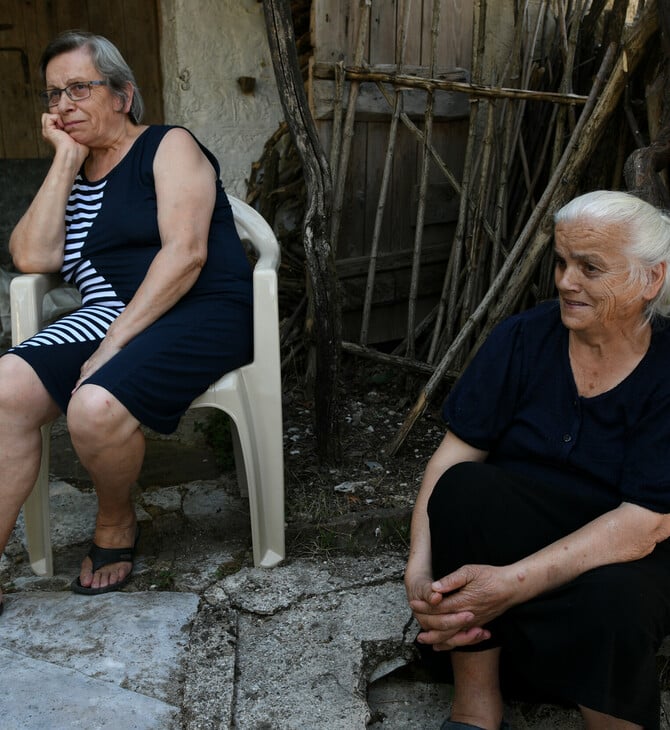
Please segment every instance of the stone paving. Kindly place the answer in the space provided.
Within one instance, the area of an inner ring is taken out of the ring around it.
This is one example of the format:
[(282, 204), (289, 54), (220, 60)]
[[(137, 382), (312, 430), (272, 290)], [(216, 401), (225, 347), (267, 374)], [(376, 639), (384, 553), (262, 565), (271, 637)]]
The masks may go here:
[[(46, 580), (33, 576), (26, 562), (20, 521), (0, 565), (1, 584), (9, 588), (4, 615), (0, 619), (0, 729), (5, 730), (63, 730), (70, 728), (125, 730), (318, 730), (438, 728), (449, 710), (449, 688), (408, 671), (414, 658), (412, 640), (416, 631), (407, 608), (402, 583), (404, 556), (370, 554), (335, 558), (289, 559), (274, 570), (255, 569), (251, 564), (248, 513), (232, 476), (216, 475), (203, 452), (181, 453), (174, 442), (167, 445), (173, 456), (180, 454), (181, 463), (169, 469), (181, 480), (172, 484), (151, 475), (165, 459), (164, 444), (149, 452), (143, 488), (137, 495), (138, 514), (143, 530), (134, 576), (125, 591), (92, 598), (73, 594), (67, 589), (87, 546), (96, 505), (84, 475), (71, 463), (67, 469), (58, 468), (59, 459), (71, 458), (62, 434), (55, 430), (53, 463), (60, 477), (50, 484), (56, 575)], [(507, 718), (517, 730), (581, 727), (577, 713), (554, 707), (515, 704), (507, 708)], [(196, 481), (183, 481), (180, 469), (193, 472), (193, 460), (203, 463)]]

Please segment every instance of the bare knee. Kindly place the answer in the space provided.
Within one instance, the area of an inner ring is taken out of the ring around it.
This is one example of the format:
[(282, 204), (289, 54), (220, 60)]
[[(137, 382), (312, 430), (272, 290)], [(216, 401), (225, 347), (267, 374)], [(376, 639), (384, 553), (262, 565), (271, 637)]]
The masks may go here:
[(85, 445), (91, 448), (97, 449), (124, 441), (138, 428), (139, 423), (119, 401), (104, 388), (94, 385), (83, 385), (72, 396), (67, 413), (68, 429), (75, 445)]
[(28, 428), (38, 427), (55, 419), (59, 415), (60, 410), (47, 391), (31, 366), (18, 356), (12, 354), (8, 354), (0, 358), (0, 412), (4, 423), (11, 423), (13, 427), (24, 426)]

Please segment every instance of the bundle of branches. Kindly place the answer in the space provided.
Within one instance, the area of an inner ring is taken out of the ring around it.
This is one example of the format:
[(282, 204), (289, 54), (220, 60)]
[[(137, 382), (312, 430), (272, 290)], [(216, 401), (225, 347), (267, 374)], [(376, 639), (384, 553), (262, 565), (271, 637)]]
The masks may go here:
[[(524, 12), (519, 13), (513, 52), (500, 78), (485, 85), (480, 62), (484, 55), (487, 9), (482, 0), (473, 52), (473, 78), (470, 126), (464, 176), (459, 186), (460, 210), (455, 238), (445, 275), (441, 301), (432, 314), (432, 330), (423, 323), (425, 360), (434, 370), (392, 444), (391, 453), (397, 451), (448, 371), (461, 372), (496, 323), (509, 314), (551, 295), (553, 290), (549, 242), (552, 236), (552, 215), (559, 207), (584, 189), (623, 187), (624, 160), (639, 143), (649, 125), (631, 104), (643, 82), (644, 72), (654, 75), (660, 61), (656, 45), (648, 43), (660, 26), (655, 0), (638, 9), (629, 0), (541, 3), (539, 15), (531, 22)], [(406, 353), (414, 356), (418, 329), (411, 328), (405, 344)], [(515, 99), (501, 87), (513, 86), (516, 79), (518, 88), (530, 93)], [(657, 171), (664, 156), (642, 158)], [(556, 92), (556, 100), (540, 101), (546, 91)]]

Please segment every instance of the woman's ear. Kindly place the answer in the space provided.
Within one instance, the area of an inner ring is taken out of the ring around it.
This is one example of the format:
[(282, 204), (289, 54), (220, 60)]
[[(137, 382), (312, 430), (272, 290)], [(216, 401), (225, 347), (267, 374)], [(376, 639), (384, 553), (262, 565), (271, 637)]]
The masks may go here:
[(115, 97), (118, 99), (118, 106), (117, 111), (127, 114), (129, 113), (132, 104), (134, 92), (134, 87), (132, 83), (128, 82), (124, 88), (125, 95), (123, 96), (119, 94)]
[(667, 266), (666, 262), (660, 262), (647, 270), (647, 285), (644, 298), (649, 301), (653, 300), (658, 294), (665, 280), (667, 273)]

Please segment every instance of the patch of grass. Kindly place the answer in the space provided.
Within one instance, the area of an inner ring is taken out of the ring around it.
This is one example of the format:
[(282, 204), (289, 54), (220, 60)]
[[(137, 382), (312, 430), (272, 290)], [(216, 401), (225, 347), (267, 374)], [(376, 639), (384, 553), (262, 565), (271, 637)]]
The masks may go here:
[(223, 471), (232, 471), (235, 467), (235, 463), (232, 439), (230, 417), (220, 410), (213, 410), (207, 417), (205, 423), (198, 421), (194, 424), (194, 430), (203, 434), (207, 443), (214, 452), (218, 467)]
[(168, 591), (174, 586), (175, 576), (173, 571), (169, 569), (162, 569), (157, 573), (153, 582), (155, 586), (155, 590), (162, 591)]

